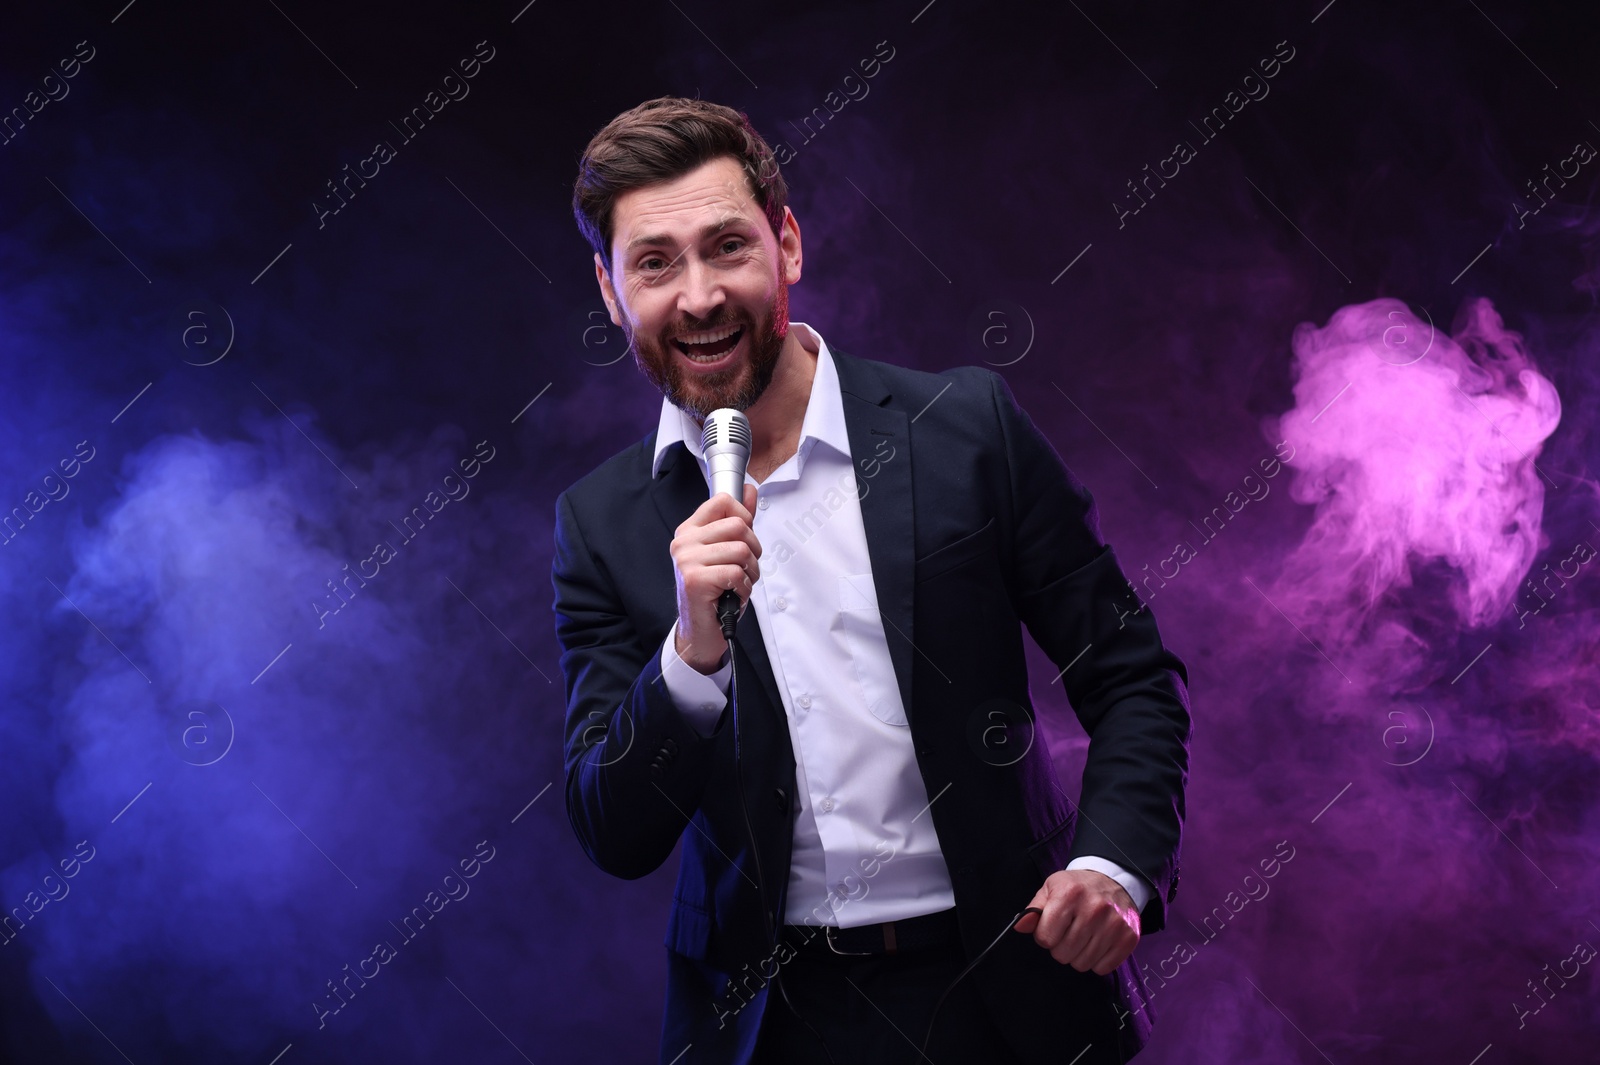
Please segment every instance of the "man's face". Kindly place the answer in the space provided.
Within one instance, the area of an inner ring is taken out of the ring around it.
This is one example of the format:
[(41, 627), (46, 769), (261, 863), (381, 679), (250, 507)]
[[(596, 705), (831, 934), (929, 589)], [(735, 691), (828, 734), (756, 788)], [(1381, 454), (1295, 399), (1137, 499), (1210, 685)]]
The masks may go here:
[(723, 407), (747, 410), (772, 380), (789, 327), (787, 286), (800, 279), (799, 227), (787, 209), (782, 242), (773, 234), (736, 158), (723, 156), (669, 182), (629, 191), (617, 199), (613, 212), (612, 271), (608, 277), (598, 253), (595, 257), (597, 277), (614, 322), (622, 327), (637, 365), (669, 401), (701, 420), (711, 411)]

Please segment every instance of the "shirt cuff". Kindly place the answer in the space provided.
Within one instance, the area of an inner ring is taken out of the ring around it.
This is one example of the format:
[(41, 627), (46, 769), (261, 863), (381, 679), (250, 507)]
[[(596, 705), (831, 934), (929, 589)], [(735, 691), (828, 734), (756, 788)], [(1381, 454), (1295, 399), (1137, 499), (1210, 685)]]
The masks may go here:
[(1142, 911), (1154, 890), (1140, 877), (1129, 872), (1115, 862), (1095, 856), (1081, 856), (1070, 861), (1066, 868), (1070, 870), (1077, 869), (1089, 869), (1100, 872), (1116, 881), (1127, 891), (1137, 911)]
[(703, 737), (708, 737), (713, 733), (726, 705), (732, 670), (730, 654), (725, 651), (718, 669), (712, 674), (703, 674), (683, 661), (675, 650), (676, 623), (669, 630), (660, 652), (661, 671), (664, 683), (677, 708), (688, 720), (692, 728)]

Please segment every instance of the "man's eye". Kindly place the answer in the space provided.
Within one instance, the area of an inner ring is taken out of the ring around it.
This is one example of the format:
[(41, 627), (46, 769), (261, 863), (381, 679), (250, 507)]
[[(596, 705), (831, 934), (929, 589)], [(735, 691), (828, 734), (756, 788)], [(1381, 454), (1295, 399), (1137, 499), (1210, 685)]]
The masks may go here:
[(744, 246), (744, 242), (736, 238), (723, 241), (721, 247), (725, 252), (730, 246), (736, 251)]
[(653, 256), (639, 263), (640, 268), (648, 271), (652, 271), (659, 268), (651, 264), (656, 263), (664, 263), (665, 260), (657, 256)]

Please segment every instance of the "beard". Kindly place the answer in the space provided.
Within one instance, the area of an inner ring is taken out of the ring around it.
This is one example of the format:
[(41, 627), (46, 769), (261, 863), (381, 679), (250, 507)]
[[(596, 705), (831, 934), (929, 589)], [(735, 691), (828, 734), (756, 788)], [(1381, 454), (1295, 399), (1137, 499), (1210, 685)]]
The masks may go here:
[[(675, 322), (664, 331), (661, 338), (642, 336), (624, 324), (623, 329), (636, 365), (670, 403), (690, 413), (700, 424), (713, 409), (730, 408), (745, 411), (757, 401), (771, 383), (789, 329), (787, 285), (780, 278), (777, 293), (755, 323), (743, 322), (726, 309), (706, 322)], [(670, 338), (681, 333), (715, 329), (734, 324), (746, 330), (739, 342), (749, 341), (748, 357), (710, 375), (691, 371), (678, 358), (679, 351)]]

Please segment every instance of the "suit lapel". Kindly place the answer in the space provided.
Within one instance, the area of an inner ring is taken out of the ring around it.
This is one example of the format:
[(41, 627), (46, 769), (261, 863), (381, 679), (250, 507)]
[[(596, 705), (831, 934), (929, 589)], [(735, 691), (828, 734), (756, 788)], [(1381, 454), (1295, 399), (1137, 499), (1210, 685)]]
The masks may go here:
[[(914, 500), (912, 493), (909, 419), (904, 411), (883, 405), (892, 397), (873, 365), (830, 346), (839, 380), (844, 417), (854, 466), (871, 569), (886, 640), (903, 707), (910, 722), (912, 705)], [(693, 457), (682, 444), (670, 448), (663, 458), (662, 474), (653, 482), (651, 494), (669, 534), (708, 497), (705, 479)], [(773, 708), (783, 708), (754, 609), (746, 608), (738, 623), (739, 644), (751, 663)], [(647, 464), (653, 452), (653, 433), (642, 451)]]
[(903, 410), (885, 406), (891, 395), (873, 365), (830, 346), (838, 376), (873, 580), (888, 649), (908, 723), (912, 716), (912, 700), (914, 504), (912, 489), (909, 420)]

